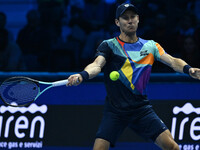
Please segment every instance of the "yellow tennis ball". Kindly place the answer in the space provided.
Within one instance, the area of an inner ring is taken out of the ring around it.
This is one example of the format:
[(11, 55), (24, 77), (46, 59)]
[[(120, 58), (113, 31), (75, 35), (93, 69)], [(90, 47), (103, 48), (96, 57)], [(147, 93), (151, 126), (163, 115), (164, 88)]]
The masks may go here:
[(115, 81), (119, 79), (120, 74), (116, 71), (112, 71), (110, 74), (110, 79), (113, 81)]

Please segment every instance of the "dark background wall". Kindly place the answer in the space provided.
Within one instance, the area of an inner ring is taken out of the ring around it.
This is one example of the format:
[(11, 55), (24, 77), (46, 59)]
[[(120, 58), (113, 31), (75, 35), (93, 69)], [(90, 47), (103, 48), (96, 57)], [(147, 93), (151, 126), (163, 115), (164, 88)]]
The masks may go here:
[[(1, 49), (2, 53), (7, 51), (15, 55), (14, 56), (2, 54), (0, 70), (5, 71), (47, 71), (51, 72), (68, 71), (81, 71), (88, 63), (92, 62), (96, 49), (102, 40), (114, 37), (119, 35), (119, 31), (114, 22), (116, 6), (124, 2), (129, 2), (137, 6), (140, 12), (140, 21), (137, 35), (142, 38), (147, 39), (151, 39), (159, 43), (167, 52), (173, 56), (182, 58), (192, 66), (199, 67), (199, 21), (200, 16), (199, 10), (200, 0), (193, 0), (189, 1), (185, 0), (135, 0), (96, 0), (92, 1), (86, 0), (0, 0), (0, 10), (5, 16), (0, 15), (1, 23), (1, 29), (6, 29), (8, 33), (1, 31), (1, 36), (4, 40)], [(173, 72), (169, 67), (156, 62), (153, 68), (153, 72)]]

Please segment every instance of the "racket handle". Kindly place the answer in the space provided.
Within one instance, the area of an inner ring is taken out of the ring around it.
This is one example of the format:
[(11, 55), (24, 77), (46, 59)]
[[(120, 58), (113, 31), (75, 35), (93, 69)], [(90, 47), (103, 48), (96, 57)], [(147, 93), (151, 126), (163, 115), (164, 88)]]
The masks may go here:
[(66, 85), (68, 83), (68, 79), (64, 80), (57, 81), (52, 83), (53, 87)]

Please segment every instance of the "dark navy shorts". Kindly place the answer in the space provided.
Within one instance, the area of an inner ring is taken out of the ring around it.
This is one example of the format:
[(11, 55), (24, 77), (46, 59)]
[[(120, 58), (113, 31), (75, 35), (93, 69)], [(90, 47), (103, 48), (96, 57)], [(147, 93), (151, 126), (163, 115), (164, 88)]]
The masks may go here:
[(112, 148), (114, 146), (116, 141), (121, 134), (127, 126), (128, 127), (132, 129), (132, 130), (145, 139), (151, 140), (154, 142), (159, 135), (168, 128), (166, 126), (153, 110), (151, 105), (146, 105), (139, 108), (131, 112), (120, 112), (118, 111), (112, 106), (107, 102), (105, 106), (104, 113), (102, 120), (96, 135), (96, 138), (100, 138), (109, 141)]

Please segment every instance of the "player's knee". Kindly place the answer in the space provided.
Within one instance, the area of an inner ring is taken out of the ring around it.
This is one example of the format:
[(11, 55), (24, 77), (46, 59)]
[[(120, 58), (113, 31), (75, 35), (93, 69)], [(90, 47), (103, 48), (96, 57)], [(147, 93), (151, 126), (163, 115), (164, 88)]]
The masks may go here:
[(100, 144), (99, 145), (95, 145), (93, 148), (93, 150), (108, 150), (108, 147), (106, 145)]
[(109, 148), (110, 143), (108, 141), (101, 139), (96, 139), (94, 145), (93, 150), (108, 150)]
[(176, 143), (172, 143), (165, 149), (163, 150), (180, 150), (178, 144)]
[(173, 147), (173, 150), (180, 150), (179, 147), (179, 146), (176, 142)]

